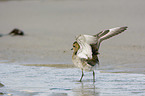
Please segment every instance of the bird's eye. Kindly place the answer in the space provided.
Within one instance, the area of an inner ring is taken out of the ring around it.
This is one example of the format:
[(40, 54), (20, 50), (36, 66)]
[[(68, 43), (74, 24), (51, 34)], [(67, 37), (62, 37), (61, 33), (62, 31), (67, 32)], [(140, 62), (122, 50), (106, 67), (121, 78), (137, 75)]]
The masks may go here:
[(74, 45), (73, 47), (75, 47)]

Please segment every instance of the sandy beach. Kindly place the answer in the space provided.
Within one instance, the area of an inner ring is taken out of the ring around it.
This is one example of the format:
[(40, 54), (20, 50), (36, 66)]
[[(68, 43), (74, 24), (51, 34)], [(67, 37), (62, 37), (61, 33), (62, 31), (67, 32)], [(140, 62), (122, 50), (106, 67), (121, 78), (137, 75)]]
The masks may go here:
[[(144, 29), (145, 21), (144, 23), (145, 18), (144, 5), (145, 1), (141, 0), (111, 0), (107, 1), (103, 0), (41, 0), (13, 0), (2, 0), (0, 3), (0, 62), (1, 68), (6, 70), (1, 71), (0, 75), (0, 82), (6, 86), (3, 90), (4, 93), (10, 93), (14, 96), (20, 96), (15, 94), (21, 94), (20, 91), (22, 87), (17, 84), (16, 83), (15, 90), (9, 90), (13, 88), (14, 84), (8, 80), (12, 76), (8, 77), (4, 76), (5, 72), (8, 76), (11, 74), (8, 69), (13, 68), (10, 70), (19, 70), (21, 74), (20, 68), (23, 74), (22, 78), (25, 78), (26, 69), (33, 70), (32, 73), (33, 75), (35, 72), (33, 68), (39, 72), (43, 75), (42, 69), (45, 69), (44, 75), (47, 76), (46, 70), (55, 70), (54, 73), (57, 77), (58, 72), (67, 72), (66, 77), (61, 73), (60, 79), (70, 83), (69, 79), (74, 87), (81, 86), (79, 90), (82, 88), (92, 90), (97, 90), (96, 95), (89, 95), (92, 96), (116, 96), (117, 93), (111, 94), (111, 90), (107, 93), (103, 93), (106, 87), (100, 87), (100, 85), (95, 85), (101, 90), (98, 94), (98, 90), (94, 87), (90, 85), (91, 79), (91, 73), (87, 73), (85, 84), (87, 82), (88, 85), (87, 88), (82, 87), (83, 85), (74, 82), (79, 79), (80, 73), (80, 69), (75, 68), (71, 60), (72, 50), (72, 44), (75, 40), (75, 36), (77, 36), (80, 34), (89, 34), (94, 35), (103, 30), (112, 28), (120, 26), (128, 26), (128, 29), (123, 33), (106, 41), (102, 42), (101, 47), (99, 52), (100, 66), (98, 69), (101, 73), (98, 78), (102, 78), (106, 77), (105, 82), (112, 82), (107, 80), (107, 74), (111, 74), (112, 78), (119, 78), (118, 74), (122, 77), (124, 77), (124, 74), (129, 77), (126, 80), (141, 77), (143, 77), (145, 73), (145, 27)], [(58, 87), (48, 87), (50, 94), (48, 95), (44, 89), (48, 86), (44, 85), (51, 81), (47, 81), (45, 77), (42, 81), (44, 81), (43, 88), (39, 88), (44, 94), (38, 95), (37, 92), (41, 93), (34, 89), (37, 87), (30, 88), (30, 86), (27, 86), (26, 90), (35, 90), (34, 94), (30, 95), (28, 92), (28, 95), (24, 94), (21, 96), (57, 96), (57, 92), (53, 94), (54, 91), (63, 91), (60, 96), (83, 96), (85, 95), (75, 95), (72, 93), (78, 93), (78, 91), (74, 92), (74, 88), (71, 88), (71, 84), (66, 87), (70, 88), (62, 88), (62, 84)], [(18, 28), (24, 31), (25, 35), (23, 36), (12, 36), (6, 35), (14, 29), (14, 28)], [(119, 96), (143, 96), (145, 92), (143, 91), (141, 93), (136, 95), (134, 93), (123, 95)], [(56, 86), (59, 81), (60, 80), (56, 80), (54, 85)], [(36, 73), (35, 75), (37, 78), (38, 82), (39, 80)], [(16, 71), (16, 76), (20, 76)], [(143, 86), (141, 90), (145, 89), (145, 86)], [(140, 78), (141, 83), (141, 80), (145, 80), (144, 78)], [(17, 82), (23, 82), (21, 79)], [(76, 75), (74, 70), (78, 72)], [(31, 81), (23, 81), (29, 83)], [(98, 82), (103, 83), (103, 82), (98, 80)], [(70, 69), (73, 72), (69, 72)], [(132, 74), (138, 74), (136, 75), (130, 75)], [(122, 81), (118, 83), (119, 85)], [(38, 84), (38, 86), (42, 84)], [(118, 84), (118, 88), (120, 87)]]

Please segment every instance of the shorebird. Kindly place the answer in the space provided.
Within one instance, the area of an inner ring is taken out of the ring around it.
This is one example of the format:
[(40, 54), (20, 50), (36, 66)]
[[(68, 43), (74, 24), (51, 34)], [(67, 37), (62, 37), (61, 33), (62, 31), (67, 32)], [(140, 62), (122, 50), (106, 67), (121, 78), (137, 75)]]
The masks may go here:
[(72, 49), (73, 51), (72, 60), (75, 66), (76, 66), (82, 70), (82, 74), (80, 79), (79, 81), (81, 82), (84, 75), (84, 70), (87, 71), (93, 71), (93, 80), (95, 83), (95, 74), (94, 70), (96, 69), (99, 64), (99, 60), (98, 58), (100, 43), (105, 40), (111, 38), (111, 37), (119, 34), (125, 31), (128, 27), (126, 26), (122, 27), (118, 27), (102, 31), (95, 35), (78, 35), (80, 36), (76, 37), (76, 41), (73, 43), (73, 47)]
[(9, 35), (14, 36), (18, 36), (16, 35), (23, 36), (24, 34), (25, 33), (21, 30), (16, 28), (12, 30), (9, 34)]

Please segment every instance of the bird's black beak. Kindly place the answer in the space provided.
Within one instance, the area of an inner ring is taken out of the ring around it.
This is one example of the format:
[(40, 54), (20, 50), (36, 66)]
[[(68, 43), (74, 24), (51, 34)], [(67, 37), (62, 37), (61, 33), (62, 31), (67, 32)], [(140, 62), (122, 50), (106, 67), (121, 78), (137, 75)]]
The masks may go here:
[(70, 49), (73, 50), (73, 48)]

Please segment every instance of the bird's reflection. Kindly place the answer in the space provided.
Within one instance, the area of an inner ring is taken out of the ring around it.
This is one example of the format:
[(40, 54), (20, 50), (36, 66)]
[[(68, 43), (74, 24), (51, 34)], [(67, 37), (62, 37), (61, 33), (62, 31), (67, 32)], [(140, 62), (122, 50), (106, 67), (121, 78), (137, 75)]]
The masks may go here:
[[(74, 89), (75, 96), (99, 96), (99, 89), (95, 87), (95, 82), (90, 82), (92, 83), (86, 82), (79, 82), (81, 83), (77, 83), (81, 85), (79, 86), (78, 87)], [(86, 84), (85, 85), (85, 83), (86, 83)]]

